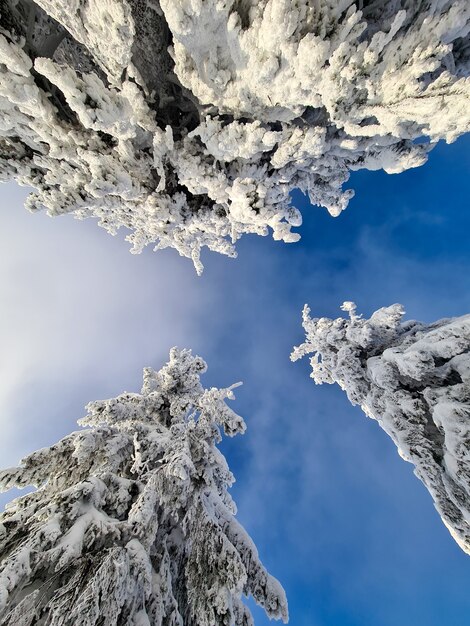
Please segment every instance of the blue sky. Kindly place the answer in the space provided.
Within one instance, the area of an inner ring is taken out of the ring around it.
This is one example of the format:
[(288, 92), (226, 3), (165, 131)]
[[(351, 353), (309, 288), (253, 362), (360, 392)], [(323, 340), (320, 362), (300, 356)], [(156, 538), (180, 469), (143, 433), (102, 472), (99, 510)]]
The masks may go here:
[[(29, 215), (22, 207), (26, 191), (13, 185), (0, 186), (0, 346), (0, 387), (1, 466), (14, 465), (22, 455), (53, 442), (74, 429), (88, 401), (139, 389), (143, 366), (161, 367), (171, 346), (190, 347), (209, 362), (204, 384), (223, 386), (243, 380), (233, 407), (248, 422), (247, 434), (222, 444), (237, 481), (233, 492), (239, 507), (239, 517), (257, 543), (263, 561), (282, 582), (288, 595), (293, 626), (467, 626), (470, 612), (470, 560), (454, 543), (432, 506), (431, 498), (377, 424), (352, 407), (337, 386), (315, 386), (309, 377), (308, 363), (289, 363), (290, 348), (302, 341), (301, 308), (308, 301), (315, 316), (338, 316), (341, 302), (353, 299), (364, 314), (398, 301), (405, 305), (408, 317), (429, 321), (470, 312), (470, 266), (468, 192), (470, 169), (470, 137), (449, 145), (438, 145), (425, 166), (392, 177), (381, 172), (355, 172), (348, 184), (357, 191), (347, 210), (336, 220), (297, 193), (294, 202), (303, 209), (300, 243), (287, 245), (251, 235), (239, 241), (237, 261), (205, 253), (205, 274), (198, 279), (189, 261), (168, 250), (131, 256), (122, 235), (112, 238), (90, 221), (78, 222), (67, 216), (51, 219), (44, 214)], [(269, 621), (255, 608), (256, 625), (262, 626)]]

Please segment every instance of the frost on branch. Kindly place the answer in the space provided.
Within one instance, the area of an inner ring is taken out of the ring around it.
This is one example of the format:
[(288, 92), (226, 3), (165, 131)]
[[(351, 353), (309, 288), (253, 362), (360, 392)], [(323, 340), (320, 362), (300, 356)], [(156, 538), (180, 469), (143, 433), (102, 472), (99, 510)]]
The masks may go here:
[(251, 595), (270, 617), (287, 621), (287, 605), (282, 587), (262, 566), (255, 545), (235, 518), (236, 506), (227, 492), (234, 479), (216, 445), (221, 439), (220, 428), (229, 436), (245, 432), (245, 422), (226, 405), (225, 398), (233, 398), (233, 386), (226, 389), (203, 389), (199, 376), (206, 368), (204, 361), (187, 350), (172, 349), (168, 363), (159, 371), (145, 369), (142, 393), (126, 393), (109, 400), (89, 403), (87, 416), (79, 422), (88, 427), (26, 457), (19, 467), (0, 472), (0, 485), (5, 489), (34, 485), (38, 490), (13, 501), (0, 517), (0, 623), (6, 626), (27, 626), (35, 624), (90, 626), (248, 626), (254, 622), (241, 597)]
[(353, 169), (382, 169), (393, 174), (423, 164), (431, 146), (441, 139), (451, 142), (470, 128), (470, 5), (467, 0), (315, 0), (0, 0), (0, 179), (15, 179), (38, 190), (27, 200), (30, 210), (46, 207), (50, 216), (70, 212), (80, 218), (94, 216), (111, 234), (124, 226), (136, 253), (148, 244), (176, 248), (180, 254), (192, 258), (199, 273), (201, 247), (235, 256), (234, 242), (244, 233), (273, 234), (275, 239), (291, 242), (299, 238), (291, 229), (301, 223), (300, 213), (290, 205), (290, 191), (297, 187), (335, 216), (345, 208), (353, 192), (341, 189)]
[(470, 553), (470, 315), (451, 319), (444, 319), (429, 325), (413, 321), (402, 322), (403, 307), (397, 304), (377, 310), (368, 320), (359, 316), (353, 303), (345, 302), (342, 309), (349, 312), (349, 319), (311, 319), (308, 307), (304, 308), (303, 323), (306, 334), (306, 342), (295, 349), (291, 356), (293, 361), (311, 353), (312, 377), (317, 384), (338, 383), (353, 404), (358, 404), (368, 416), (376, 420), (395, 443), (402, 458), (414, 464), (416, 474), (429, 490), (439, 514), (455, 540), (465, 552)]

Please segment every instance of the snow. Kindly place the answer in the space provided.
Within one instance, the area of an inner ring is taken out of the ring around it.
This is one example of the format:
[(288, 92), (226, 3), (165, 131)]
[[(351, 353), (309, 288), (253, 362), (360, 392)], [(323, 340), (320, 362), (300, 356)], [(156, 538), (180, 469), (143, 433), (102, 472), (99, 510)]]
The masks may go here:
[(470, 397), (470, 315), (426, 324), (413, 321), (403, 322), (404, 308), (398, 304), (377, 310), (368, 320), (357, 315), (355, 303), (345, 302), (341, 308), (349, 314), (349, 319), (311, 318), (308, 306), (304, 308), (303, 323), (306, 334), (306, 342), (295, 348), (291, 356), (292, 361), (311, 354), (312, 377), (317, 384), (338, 383), (353, 404), (359, 404), (366, 414), (377, 421), (395, 443), (402, 458), (415, 466), (415, 473), (426, 486), (443, 521), (460, 547), (466, 552), (470, 553)]
[(366, 3), (295, 0), (105, 0), (40, 0), (36, 3), (8, 0), (1, 6), (6, 26), (0, 33), (0, 180), (14, 179), (36, 189), (26, 204), (31, 211), (45, 208), (51, 216), (70, 212), (79, 218), (93, 217), (112, 234), (125, 227), (134, 253), (151, 244), (157, 249), (172, 247), (193, 261), (199, 274), (202, 270), (201, 249), (205, 248), (234, 257), (236, 241), (247, 232), (286, 242), (297, 242), (301, 215), (291, 205), (290, 192), (297, 187), (336, 217), (346, 208), (353, 191), (343, 188), (352, 170), (381, 169), (394, 174), (423, 164), (431, 147), (441, 138), (450, 143), (470, 128), (470, 62), (469, 49), (470, 9), (467, 0), (375, 1)]
[(113, 399), (89, 403), (87, 416), (80, 422), (88, 428), (73, 433), (54, 445), (31, 454), (18, 467), (0, 471), (0, 486), (5, 489), (33, 484), (39, 489), (13, 501), (0, 518), (0, 620), (4, 625), (33, 624), (38, 615), (53, 623), (125, 625), (197, 624), (203, 626), (247, 626), (253, 622), (243, 597), (251, 595), (269, 617), (287, 621), (287, 604), (283, 588), (262, 566), (254, 543), (235, 518), (236, 508), (227, 490), (235, 481), (222, 454), (216, 447), (222, 428), (229, 437), (245, 431), (245, 422), (224, 403), (234, 398), (233, 387), (204, 389), (199, 376), (207, 369), (204, 361), (187, 350), (172, 349), (168, 363), (159, 372), (146, 367), (141, 393), (124, 393)]

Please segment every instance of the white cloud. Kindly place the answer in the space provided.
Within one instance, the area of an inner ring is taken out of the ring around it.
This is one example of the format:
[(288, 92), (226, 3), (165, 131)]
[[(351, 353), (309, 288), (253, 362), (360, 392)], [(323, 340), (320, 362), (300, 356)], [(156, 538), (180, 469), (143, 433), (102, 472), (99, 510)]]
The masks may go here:
[(17, 186), (8, 184), (1, 187), (2, 209), (0, 216), (0, 349), (0, 426), (1, 430), (0, 457), (2, 466), (17, 462), (19, 455), (52, 441), (74, 428), (86, 402), (110, 394), (120, 393), (124, 388), (139, 389), (142, 368), (147, 365), (162, 366), (172, 345), (191, 346), (202, 302), (206, 305), (211, 296), (195, 275), (191, 264), (172, 253), (130, 255), (121, 233), (113, 240), (93, 222), (77, 222), (70, 216), (51, 219), (44, 213), (32, 215), (24, 210), (23, 203), (26, 192)]

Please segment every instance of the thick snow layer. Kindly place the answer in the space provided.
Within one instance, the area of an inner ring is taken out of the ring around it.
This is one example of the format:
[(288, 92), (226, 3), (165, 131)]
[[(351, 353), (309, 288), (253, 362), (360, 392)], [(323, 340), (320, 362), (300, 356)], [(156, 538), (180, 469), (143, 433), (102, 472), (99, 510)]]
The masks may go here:
[(414, 464), (415, 472), (430, 492), (439, 513), (455, 540), (465, 552), (470, 553), (470, 315), (452, 319), (445, 319), (429, 325), (413, 321), (401, 322), (404, 311), (400, 304), (378, 310), (368, 320), (358, 316), (354, 303), (345, 302), (342, 309), (349, 312), (349, 319), (311, 319), (308, 307), (304, 308), (303, 321), (307, 341), (293, 350), (292, 360), (311, 354), (312, 377), (317, 384), (338, 383), (353, 404), (359, 404), (367, 415), (376, 420), (395, 443), (402, 458)]
[(168, 363), (159, 372), (146, 368), (142, 393), (126, 393), (109, 400), (89, 403), (87, 415), (80, 423), (90, 428), (73, 433), (54, 445), (31, 454), (16, 468), (0, 471), (0, 486), (4, 489), (34, 485), (38, 490), (12, 502), (0, 517), (0, 622), (6, 626), (29, 626), (37, 623), (82, 625), (134, 626), (252, 626), (250, 610), (243, 602), (243, 596), (252, 596), (271, 618), (287, 620), (287, 604), (282, 586), (262, 566), (254, 543), (234, 517), (237, 509), (227, 490), (235, 480), (216, 445), (221, 439), (220, 428), (230, 437), (245, 430), (245, 421), (228, 407), (225, 400), (233, 398), (233, 386), (226, 389), (203, 389), (199, 376), (206, 368), (204, 361), (187, 350), (173, 349)]
[(236, 240), (245, 233), (269, 234), (288, 243), (299, 238), (291, 229), (301, 223), (299, 212), (290, 206), (290, 191), (299, 188), (335, 216), (347, 206), (353, 191), (342, 189), (352, 169), (382, 169), (393, 174), (423, 164), (432, 145), (440, 139), (450, 142), (470, 128), (470, 6), (467, 0), (357, 0), (223, 0), (36, 0), (2, 0), (0, 7), (0, 180), (14, 179), (37, 190), (27, 202), (31, 211), (45, 207), (51, 216), (72, 211), (78, 218), (95, 217), (113, 235), (121, 227), (128, 229), (134, 253), (149, 244), (176, 248), (180, 254), (192, 258), (199, 273), (201, 247), (234, 256)]

